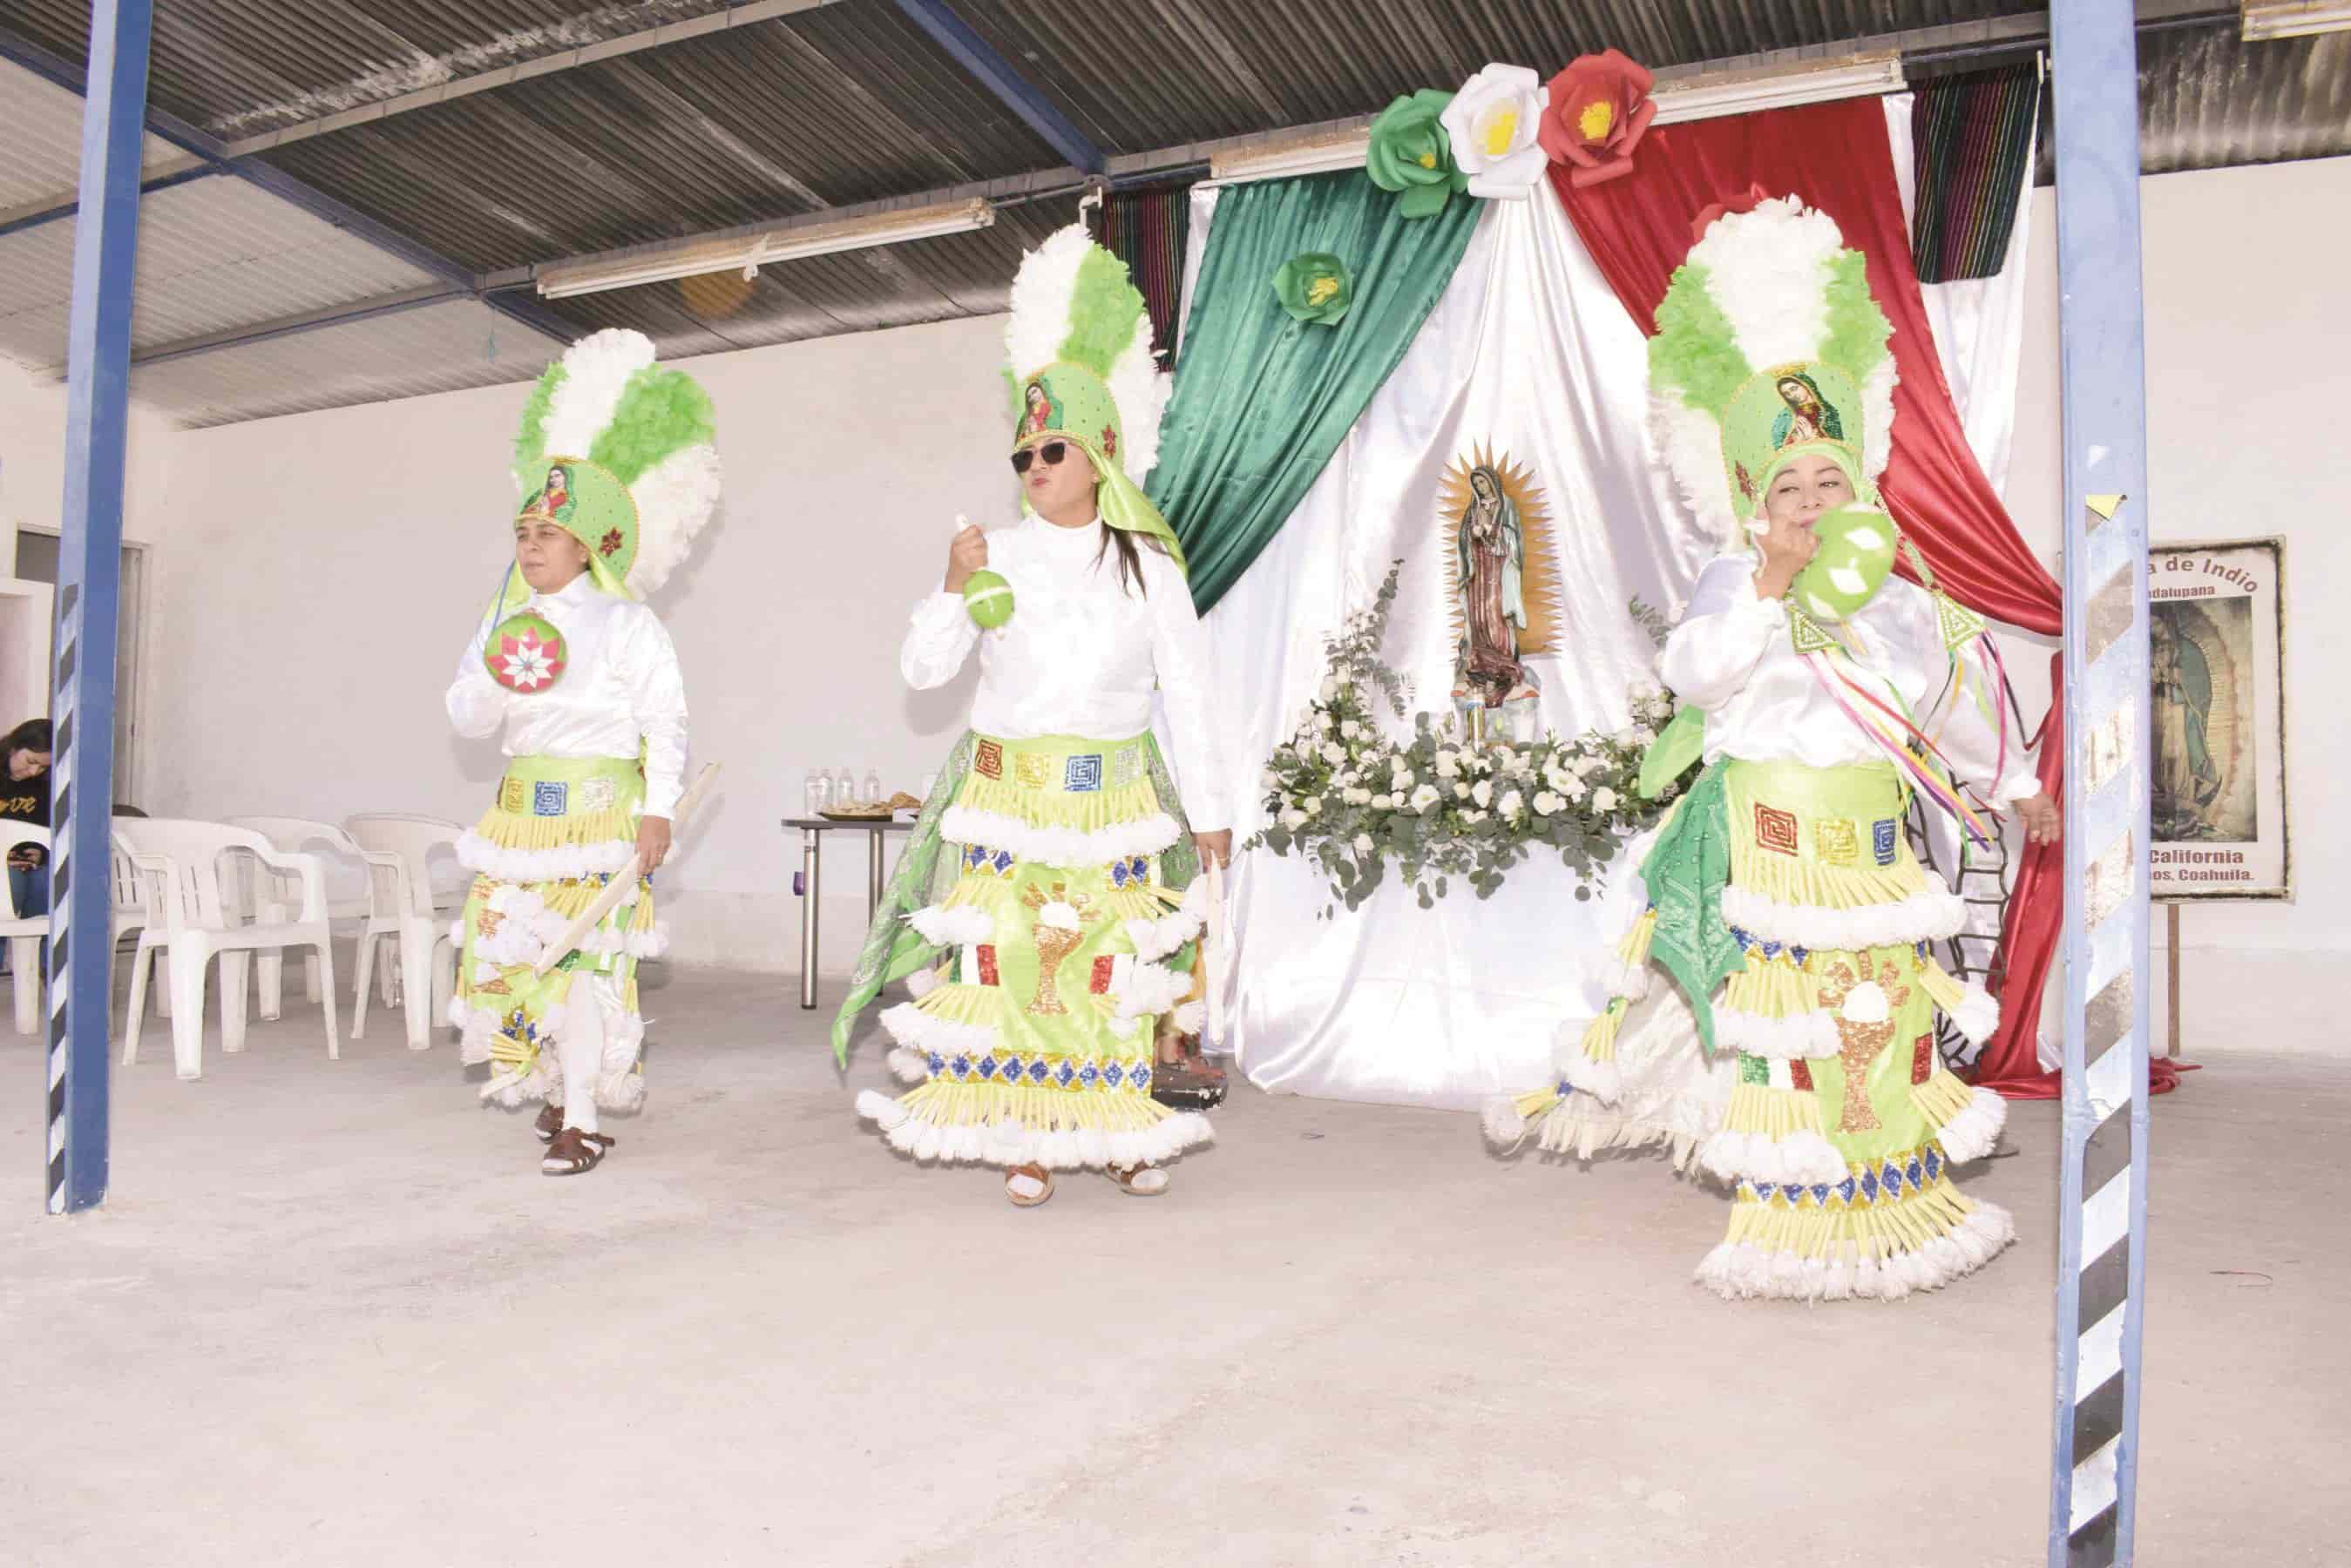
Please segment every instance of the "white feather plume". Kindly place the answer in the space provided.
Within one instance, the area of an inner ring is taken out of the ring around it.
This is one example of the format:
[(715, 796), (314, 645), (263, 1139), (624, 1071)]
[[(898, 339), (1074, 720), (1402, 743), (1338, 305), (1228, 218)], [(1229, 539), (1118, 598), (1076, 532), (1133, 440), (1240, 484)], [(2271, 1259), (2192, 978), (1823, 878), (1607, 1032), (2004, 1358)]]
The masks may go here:
[(1074, 224), (1057, 231), (1024, 258), (1013, 281), (1005, 338), (1008, 366), (1016, 379), (1023, 379), (1056, 360), (1070, 331), (1069, 307), (1075, 292), (1078, 270), (1092, 243), (1081, 224)]
[(1790, 362), (1817, 358), (1827, 332), (1829, 265), (1844, 244), (1834, 221), (1790, 195), (1761, 203), (1749, 213), (1727, 213), (1711, 224), (1687, 259), (1707, 270), (1708, 293), (1731, 324), (1735, 343), (1750, 366), (1758, 370)]
[(642, 597), (656, 591), (689, 554), (694, 539), (713, 516), (719, 500), (723, 477), (719, 455), (714, 446), (700, 444), (678, 450), (641, 475), (631, 490), (639, 516), (638, 553), (628, 576), (628, 587)]
[(585, 458), (597, 435), (611, 422), (631, 376), (655, 361), (655, 346), (645, 335), (632, 330), (615, 328), (598, 331), (580, 340), (562, 357), (564, 378), (551, 397), (544, 426), (544, 451), (550, 457)]
[(1118, 457), (1129, 478), (1141, 484), (1156, 462), (1163, 415), (1172, 386), (1172, 377), (1158, 371), (1151, 348), (1153, 327), (1147, 310), (1139, 316), (1128, 349), (1115, 362), (1107, 384), (1120, 414), (1123, 442)]

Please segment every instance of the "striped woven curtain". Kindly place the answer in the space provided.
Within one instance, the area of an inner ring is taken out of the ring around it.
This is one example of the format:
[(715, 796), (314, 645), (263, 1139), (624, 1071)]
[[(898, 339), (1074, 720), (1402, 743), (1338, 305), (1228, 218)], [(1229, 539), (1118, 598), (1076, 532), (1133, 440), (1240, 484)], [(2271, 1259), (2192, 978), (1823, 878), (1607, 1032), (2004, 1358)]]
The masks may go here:
[(1992, 276), (2000, 271), (2009, 244), (2039, 109), (2041, 81), (2033, 63), (1933, 80), (1916, 88), (1912, 130), (1917, 187), (1911, 240), (1920, 283), (1928, 285)]
[(1162, 367), (1172, 370), (1181, 301), (1188, 222), (1190, 182), (1107, 192), (1099, 213), (1097, 240), (1127, 265), (1134, 282), (1144, 296), (1154, 329), (1153, 348), (1163, 356)]

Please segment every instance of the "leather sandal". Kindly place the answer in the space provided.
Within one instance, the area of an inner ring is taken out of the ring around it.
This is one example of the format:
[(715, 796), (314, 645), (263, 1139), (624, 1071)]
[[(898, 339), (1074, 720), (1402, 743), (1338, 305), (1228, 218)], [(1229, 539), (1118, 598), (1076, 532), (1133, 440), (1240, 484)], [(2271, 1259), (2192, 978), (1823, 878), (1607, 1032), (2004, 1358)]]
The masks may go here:
[(551, 1101), (544, 1104), (534, 1123), (534, 1135), (543, 1143), (551, 1143), (562, 1130), (564, 1126), (564, 1108)]
[[(1054, 1188), (1053, 1174), (1040, 1165), (1026, 1164), (1008, 1168), (1006, 1173), (1006, 1194), (1009, 1201), (1019, 1207), (1036, 1207), (1051, 1198)], [(1032, 1194), (1023, 1194), (1012, 1186), (1015, 1178), (1027, 1178), (1040, 1184), (1040, 1189)]]
[(1129, 1196), (1155, 1197), (1165, 1194), (1171, 1182), (1170, 1174), (1163, 1168), (1148, 1165), (1139, 1165), (1131, 1167), (1104, 1166), (1104, 1174)]
[(596, 1168), (617, 1140), (611, 1137), (598, 1133), (584, 1133), (575, 1128), (564, 1127), (551, 1141), (542, 1160), (542, 1172), (552, 1177), (583, 1174)]

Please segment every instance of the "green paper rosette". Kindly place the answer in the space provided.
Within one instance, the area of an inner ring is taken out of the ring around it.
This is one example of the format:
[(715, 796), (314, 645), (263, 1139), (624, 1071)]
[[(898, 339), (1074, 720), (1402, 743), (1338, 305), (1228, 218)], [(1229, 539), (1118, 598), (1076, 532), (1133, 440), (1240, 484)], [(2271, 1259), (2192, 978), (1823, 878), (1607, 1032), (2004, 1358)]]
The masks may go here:
[(1452, 193), (1467, 190), (1468, 177), (1456, 161), (1440, 117), (1455, 95), (1437, 89), (1424, 89), (1397, 99), (1373, 122), (1365, 171), (1378, 187), (1399, 194), (1398, 210), (1406, 218), (1429, 217), (1443, 210)]
[(1353, 282), (1343, 261), (1332, 254), (1309, 252), (1298, 254), (1281, 265), (1273, 275), (1272, 286), (1282, 309), (1297, 322), (1335, 326), (1346, 317), (1353, 301)]

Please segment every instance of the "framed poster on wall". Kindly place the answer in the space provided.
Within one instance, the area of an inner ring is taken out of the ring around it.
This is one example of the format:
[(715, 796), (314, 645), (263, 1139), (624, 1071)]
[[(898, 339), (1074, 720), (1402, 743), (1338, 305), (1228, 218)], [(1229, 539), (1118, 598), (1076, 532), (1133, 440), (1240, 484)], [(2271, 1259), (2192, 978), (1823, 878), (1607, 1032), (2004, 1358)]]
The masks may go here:
[(2272, 538), (2228, 543), (2155, 546), (2149, 551), (2152, 833), (2152, 897), (2161, 899), (2291, 898), (2292, 891), (2286, 783), (2283, 657), (2283, 540)]

